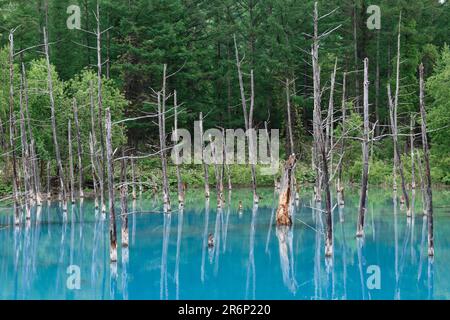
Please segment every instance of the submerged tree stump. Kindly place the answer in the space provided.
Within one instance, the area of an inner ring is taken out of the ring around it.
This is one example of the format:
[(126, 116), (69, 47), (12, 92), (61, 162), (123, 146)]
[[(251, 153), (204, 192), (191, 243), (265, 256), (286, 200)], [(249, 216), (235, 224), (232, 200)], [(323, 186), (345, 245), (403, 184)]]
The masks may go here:
[(280, 188), (279, 203), (277, 211), (276, 216), (277, 225), (283, 225), (292, 226), (292, 221), (290, 212), (291, 202), (291, 197), (292, 193), (291, 191), (293, 184), (293, 172), (295, 168), (296, 163), (296, 159), (295, 154), (289, 156), (288, 160), (285, 165)]

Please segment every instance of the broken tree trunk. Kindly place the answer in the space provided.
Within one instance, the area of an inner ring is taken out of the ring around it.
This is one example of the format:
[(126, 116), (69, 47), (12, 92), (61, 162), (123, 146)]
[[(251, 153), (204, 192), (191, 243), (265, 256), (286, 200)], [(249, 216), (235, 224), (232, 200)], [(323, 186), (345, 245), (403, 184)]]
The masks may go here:
[(69, 118), (68, 123), (68, 143), (69, 155), (69, 159), (70, 189), (70, 193), (71, 203), (74, 204), (75, 202), (75, 198), (74, 194), (75, 190), (74, 171), (73, 159), (72, 142), (72, 130), (71, 121)]
[(368, 67), (368, 58), (364, 58), (364, 73), (363, 104), (364, 126), (364, 134), (362, 146), (363, 162), (362, 178), (360, 194), (359, 212), (357, 230), (356, 236), (361, 238), (364, 234), (364, 220), (366, 209), (368, 180), (369, 166), (369, 90)]
[(290, 211), (292, 207), (292, 191), (293, 179), (296, 162), (296, 158), (294, 154), (289, 156), (289, 157), (284, 167), (284, 171), (281, 180), (278, 208), (276, 213), (276, 217), (277, 225), (283, 225), (292, 226), (292, 221), (291, 213)]
[(55, 102), (53, 92), (53, 85), (52, 72), (50, 62), (48, 41), (46, 28), (44, 27), (43, 31), (44, 35), (44, 46), (46, 59), (48, 88), (50, 100), (51, 114), (51, 120), (53, 139), (54, 145), (59, 176), (60, 186), (60, 191), (63, 204), (63, 211), (67, 211), (66, 187), (64, 174), (64, 170), (62, 164), (56, 128), (57, 128), (56, 119)]
[(420, 90), (419, 105), (420, 105), (421, 121), (422, 139), (424, 158), (425, 165), (426, 197), (426, 206), (428, 222), (428, 256), (434, 256), (434, 243), (433, 220), (432, 190), (432, 185), (430, 169), (429, 154), (429, 148), (427, 134), (426, 114), (425, 107), (424, 97), (425, 93), (424, 84), (424, 67), (421, 63), (419, 69), (420, 78), (420, 82), (419, 86)]
[[(179, 206), (183, 206), (184, 204), (184, 193), (179, 164), (178, 165), (179, 159), (179, 155), (177, 151), (176, 158), (176, 172), (177, 178), (178, 198)], [(174, 94), (174, 135), (177, 141), (178, 141), (178, 112), (177, 97), (177, 93), (175, 89)]]
[(82, 155), (82, 151), (81, 136), (78, 117), (78, 111), (77, 102), (75, 98), (73, 100), (73, 105), (74, 119), (76, 132), (77, 140), (77, 149), (78, 165), (78, 169), (79, 191), (79, 196), (80, 198), (84, 198), (83, 184), (83, 172)]
[(50, 200), (51, 198), (51, 190), (52, 192), (51, 185), (51, 180), (50, 161), (48, 161), (47, 164), (47, 200)]
[(124, 155), (124, 152), (122, 152), (121, 167), (121, 185), (120, 189), (121, 203), (121, 239), (122, 247), (128, 247), (129, 243), (128, 218), (128, 207), (127, 198), (128, 194), (127, 175), (127, 161)]
[(110, 221), (109, 231), (110, 235), (110, 262), (117, 262), (117, 239), (116, 226), (115, 213), (114, 202), (115, 198), (114, 193), (114, 175), (113, 158), (112, 139), (111, 116), (109, 107), (106, 111), (106, 138), (105, 142), (107, 150), (106, 154), (107, 158), (108, 187), (109, 193), (109, 199)]

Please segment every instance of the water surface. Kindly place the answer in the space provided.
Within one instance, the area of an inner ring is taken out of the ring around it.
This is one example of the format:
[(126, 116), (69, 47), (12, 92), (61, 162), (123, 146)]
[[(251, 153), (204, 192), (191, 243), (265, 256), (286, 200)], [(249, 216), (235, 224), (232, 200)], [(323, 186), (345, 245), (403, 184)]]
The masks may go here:
[[(261, 191), (263, 199), (256, 209), (248, 201), (252, 194), (247, 190), (233, 190), (225, 208), (217, 211), (215, 195), (208, 204), (202, 196), (203, 191), (190, 191), (184, 211), (167, 215), (160, 213), (157, 201), (147, 194), (129, 203), (132, 214), (129, 218), (130, 244), (129, 249), (122, 249), (119, 242), (118, 264), (109, 265), (109, 252), (108, 219), (104, 220), (95, 212), (92, 201), (86, 200), (69, 208), (65, 222), (58, 203), (45, 204), (40, 208), (33, 208), (33, 219), (19, 228), (12, 226), (12, 210), (5, 208), (0, 209), (0, 299), (446, 299), (450, 298), (450, 278), (447, 271), (450, 264), (450, 230), (449, 191), (437, 190), (433, 191), (435, 208), (435, 258), (427, 258), (427, 220), (422, 214), (420, 192), (415, 198), (415, 215), (409, 220), (398, 204), (394, 207), (391, 191), (370, 188), (365, 234), (363, 241), (355, 239), (358, 196), (358, 190), (347, 190), (345, 208), (334, 208), (334, 255), (332, 259), (324, 258), (324, 213), (312, 201), (311, 190), (304, 190), (295, 210), (294, 225), (291, 229), (277, 228), (274, 224), (274, 190)], [(80, 289), (74, 290), (68, 287), (68, 266), (78, 266), (80, 271)], [(214, 248), (208, 248), (207, 240), (209, 233), (214, 235)], [(245, 201), (242, 213), (238, 212), (238, 200)]]

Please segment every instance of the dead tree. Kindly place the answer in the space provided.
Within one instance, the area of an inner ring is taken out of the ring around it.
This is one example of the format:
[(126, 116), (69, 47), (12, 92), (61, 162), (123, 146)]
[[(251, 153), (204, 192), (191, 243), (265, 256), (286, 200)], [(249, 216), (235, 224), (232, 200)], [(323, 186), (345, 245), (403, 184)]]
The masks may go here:
[(254, 151), (254, 147), (253, 138), (251, 133), (249, 129), (253, 129), (253, 121), (254, 99), (254, 83), (253, 70), (251, 70), (250, 77), (251, 77), (250, 82), (251, 80), (250, 87), (251, 91), (250, 104), (250, 109), (248, 114), (247, 109), (247, 102), (246, 98), (242, 72), (241, 67), (242, 60), (240, 60), (238, 48), (235, 35), (234, 37), (235, 54), (236, 60), (236, 64), (238, 72), (239, 85), (240, 89), (241, 101), (243, 111), (245, 126), (246, 131), (249, 133), (249, 155), (251, 164), (252, 182), (252, 187), (253, 193), (254, 203), (258, 203), (259, 199), (257, 195), (256, 188), (256, 167), (253, 161), (256, 155)]
[(109, 193), (109, 199), (110, 221), (109, 229), (110, 237), (110, 262), (117, 262), (117, 239), (116, 226), (114, 200), (115, 200), (114, 191), (114, 175), (113, 158), (112, 139), (111, 116), (109, 107), (106, 111), (106, 122), (105, 120), (106, 133), (105, 142), (107, 150), (106, 154), (107, 158), (108, 187)]
[(162, 168), (163, 192), (164, 212), (170, 212), (171, 210), (170, 201), (169, 186), (167, 169), (166, 148), (166, 133), (165, 129), (166, 97), (166, 85), (167, 75), (166, 77), (167, 66), (168, 65), (164, 64), (163, 69), (163, 83), (161, 91), (157, 93), (158, 105), (159, 134), (160, 144), (160, 152)]
[(396, 171), (395, 168), (396, 167), (400, 175), (401, 179), (402, 191), (407, 211), (407, 216), (409, 217), (411, 213), (410, 210), (410, 206), (408, 193), (406, 187), (406, 183), (403, 168), (398, 140), (398, 130), (396, 122), (397, 122), (396, 117), (396, 110), (395, 106), (392, 101), (390, 86), (388, 83), (388, 101), (390, 111), (391, 127), (394, 145), (394, 150), (395, 154), (394, 161), (394, 171)]
[(362, 178), (360, 194), (359, 212), (357, 230), (356, 236), (361, 238), (364, 234), (364, 219), (366, 210), (367, 194), (368, 183), (369, 165), (369, 90), (368, 67), (368, 58), (364, 58), (364, 78), (363, 101), (364, 127), (364, 134), (362, 146), (363, 162)]
[(74, 168), (73, 162), (72, 133), (71, 134), (72, 130), (71, 120), (69, 118), (68, 123), (68, 137), (69, 163), (70, 189), (70, 193), (71, 203), (74, 204), (75, 202), (75, 194), (74, 196), (75, 189)]
[(20, 127), (22, 159), (22, 163), (24, 194), (24, 204), (26, 216), (26, 220), (31, 220), (31, 194), (32, 190), (31, 183), (31, 170), (29, 166), (30, 163), (29, 150), (25, 125), (25, 117), (23, 104), (23, 91), (24, 93), (23, 84), (23, 77), (21, 77), (20, 84), (19, 100), (20, 112)]
[(415, 117), (411, 116), (410, 123), (410, 143), (411, 163), (411, 188), (413, 191), (414, 193), (416, 184), (415, 179), (415, 164), (414, 145), (414, 118)]
[[(103, 218), (106, 211), (105, 199), (105, 195), (104, 180), (105, 180), (103, 167), (101, 166), (101, 162), (97, 154), (97, 145), (95, 116), (94, 105), (93, 84), (90, 80), (89, 94), (90, 92), (90, 102), (91, 124), (91, 145), (92, 143), (91, 152), (91, 160), (93, 167), (93, 173), (95, 173), (98, 179), (99, 190), (100, 194), (100, 203), (99, 207)], [(95, 190), (97, 195), (97, 190), (93, 189)]]
[(97, 166), (95, 152), (93, 140), (92, 133), (89, 133), (89, 143), (90, 153), (91, 167), (91, 171), (93, 183), (94, 197), (95, 209), (99, 209), (98, 198), (98, 189), (97, 191), (98, 186), (96, 177), (97, 175), (96, 171)]
[(50, 161), (47, 161), (47, 200), (50, 200), (52, 195), (51, 192), (52, 192), (51, 183), (51, 169), (50, 165), (51, 165)]
[[(184, 204), (184, 193), (181, 175), (179, 164), (178, 165), (179, 159), (179, 155), (177, 152), (176, 157), (176, 170), (177, 180), (178, 194), (178, 198), (179, 206), (183, 206)], [(174, 134), (176, 138), (177, 140), (178, 138), (178, 112), (177, 97), (177, 93), (175, 89), (174, 94)]]
[(136, 190), (136, 179), (135, 166), (135, 162), (133, 154), (131, 158), (132, 183), (132, 198), (134, 201), (137, 197)]
[[(318, 33), (318, 22), (319, 20), (317, 4), (315, 1), (313, 19), (314, 17), (314, 32), (312, 49), (311, 54), (312, 59), (313, 75), (314, 101), (314, 114), (313, 118), (314, 126), (314, 134), (317, 153), (316, 158), (321, 165), (321, 171), (322, 175), (319, 179), (323, 178), (323, 182), (326, 200), (325, 207), (327, 226), (326, 232), (325, 253), (325, 257), (331, 257), (333, 253), (333, 233), (331, 199), (330, 185), (329, 187), (330, 180), (328, 168), (328, 162), (324, 134), (322, 126), (321, 105), (320, 69), (319, 62), (319, 40), (332, 32), (335, 28), (319, 36)], [(318, 189), (319, 195), (322, 189)]]
[(291, 154), (295, 153), (294, 148), (293, 135), (292, 130), (291, 111), (291, 106), (290, 99), (291, 101), (290, 92), (290, 80), (286, 79), (285, 87), (286, 95), (287, 113), (287, 117), (288, 133), (290, 150), (289, 154)]
[(282, 174), (281, 183), (279, 197), (278, 208), (276, 213), (276, 217), (277, 225), (282, 225), (291, 226), (292, 224), (291, 210), (292, 206), (292, 195), (293, 179), (296, 163), (296, 158), (294, 154), (289, 156), (289, 157), (284, 167), (283, 176)]
[[(342, 120), (341, 129), (343, 135), (345, 131), (346, 117), (346, 72), (344, 72), (343, 77), (343, 87), (341, 107), (342, 116)], [(337, 193), (338, 193), (339, 200), (338, 201), (340, 206), (344, 205), (344, 188), (342, 182), (342, 167), (343, 169), (342, 161), (340, 161), (338, 165)], [(345, 139), (341, 139), (340, 148), (340, 158), (342, 159), (344, 155), (345, 141)]]
[(73, 105), (74, 119), (76, 132), (77, 144), (78, 169), (79, 191), (79, 196), (80, 198), (84, 198), (83, 184), (83, 172), (82, 155), (82, 151), (81, 136), (79, 123), (78, 116), (78, 111), (77, 102), (75, 98), (73, 100)]
[(329, 172), (333, 172), (333, 153), (334, 145), (333, 147), (334, 137), (334, 132), (333, 128), (334, 124), (334, 93), (335, 83), (337, 68), (337, 58), (336, 58), (333, 71), (331, 75), (330, 86), (330, 92), (328, 109), (328, 113), (326, 123), (326, 150), (327, 156), (330, 159)]
[(432, 192), (432, 185), (430, 168), (429, 153), (429, 148), (427, 134), (426, 114), (424, 96), (425, 96), (424, 79), (424, 67), (422, 62), (419, 67), (419, 73), (420, 77), (419, 84), (420, 92), (419, 101), (421, 117), (421, 121), (422, 141), (424, 157), (425, 166), (426, 196), (426, 207), (428, 219), (428, 256), (434, 256), (434, 243), (433, 220), (433, 215)]
[(35, 200), (37, 205), (40, 206), (42, 201), (42, 197), (41, 192), (39, 169), (37, 156), (35, 142), (33, 135), (30, 117), (29, 110), (28, 87), (25, 66), (22, 62), (22, 69), (23, 89), (25, 108), (25, 114), (27, 121), (27, 127), (28, 137), (30, 142), (29, 146), (30, 166), (31, 173), (32, 177), (32, 186)]
[[(204, 183), (205, 193), (205, 197), (208, 198), (210, 197), (209, 182), (209, 177), (208, 166), (206, 162), (207, 161), (203, 161), (204, 169)], [(203, 159), (203, 149), (204, 145), (203, 136), (203, 116), (202, 112), (200, 112), (199, 121), (199, 126), (201, 146), (202, 157)]]
[(122, 247), (128, 247), (129, 243), (128, 218), (128, 208), (127, 197), (128, 193), (127, 176), (127, 160), (124, 155), (124, 152), (122, 152), (121, 167), (121, 185), (120, 189), (121, 207), (121, 239)]
[(47, 71), (47, 77), (49, 96), (50, 100), (51, 114), (51, 120), (53, 139), (59, 176), (61, 197), (63, 204), (63, 211), (67, 211), (66, 187), (64, 174), (64, 170), (62, 164), (56, 128), (57, 128), (56, 119), (55, 103), (53, 91), (53, 85), (52, 72), (50, 62), (48, 41), (46, 28), (44, 27), (43, 31), (44, 35), (44, 46), (46, 59)]
[(17, 160), (15, 140), (15, 132), (16, 130), (15, 125), (14, 102), (14, 30), (11, 30), (9, 34), (9, 44), (10, 42), (9, 54), (9, 117), (10, 148), (12, 156), (13, 178), (13, 189), (14, 211), (14, 223), (16, 226), (20, 224), (20, 214), (19, 185), (19, 180), (17, 164)]

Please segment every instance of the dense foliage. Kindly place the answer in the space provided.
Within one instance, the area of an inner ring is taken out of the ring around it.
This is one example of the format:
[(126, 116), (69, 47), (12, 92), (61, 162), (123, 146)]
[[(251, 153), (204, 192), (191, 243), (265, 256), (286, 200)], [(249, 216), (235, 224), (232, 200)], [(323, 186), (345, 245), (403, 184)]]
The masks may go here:
[[(220, 127), (236, 128), (244, 126), (235, 61), (233, 35), (235, 35), (243, 62), (245, 86), (249, 84), (248, 74), (253, 70), (255, 75), (255, 127), (263, 128), (268, 118), (270, 128), (280, 128), (285, 142), (287, 114), (284, 84), (286, 78), (295, 79), (292, 90), (292, 115), (296, 148), (302, 160), (303, 175), (308, 176), (310, 159), (312, 106), (312, 71), (307, 53), (311, 45), (313, 1), (283, 0), (219, 0), (137, 0), (125, 1), (99, 0), (101, 29), (112, 28), (102, 34), (102, 45), (104, 105), (112, 108), (113, 118), (138, 117), (155, 111), (152, 94), (161, 88), (163, 63), (168, 65), (170, 91), (177, 90), (179, 101), (183, 103), (178, 126), (191, 129), (200, 112), (206, 113), (205, 128)], [(431, 132), (432, 170), (434, 182), (450, 183), (450, 132), (448, 111), (450, 98), (450, 50), (445, 44), (450, 40), (450, 6), (448, 1), (428, 0), (377, 1), (381, 11), (381, 30), (371, 30), (366, 27), (367, 9), (371, 2), (366, 0), (319, 1), (319, 10), (322, 15), (337, 9), (319, 23), (320, 33), (341, 26), (321, 42), (320, 53), (322, 81), (326, 89), (336, 58), (338, 66), (335, 106), (339, 110), (343, 72), (350, 72), (347, 77), (348, 124), (355, 128), (351, 134), (357, 136), (361, 133), (360, 96), (362, 92), (362, 73), (353, 71), (362, 69), (362, 60), (368, 56), (370, 63), (370, 109), (372, 122), (378, 121), (377, 134), (387, 134), (389, 122), (386, 89), (388, 83), (395, 85), (396, 44), (399, 16), (401, 11), (401, 81), (399, 119), (400, 131), (409, 132), (410, 116), (418, 114), (418, 88), (417, 69), (420, 62), (424, 62), (427, 81), (427, 105)], [(15, 52), (43, 43), (43, 26), (48, 26), (57, 111), (58, 132), (61, 138), (67, 137), (67, 120), (72, 117), (72, 98), (76, 97), (80, 109), (83, 149), (88, 150), (90, 81), (97, 95), (96, 69), (97, 57), (95, 36), (81, 30), (69, 30), (66, 25), (68, 5), (77, 4), (81, 9), (81, 29), (91, 31), (96, 27), (96, 0), (41, 0), (27, 1), (0, 0), (0, 78), (0, 118), (3, 124), (2, 139), (7, 140), (9, 76), (8, 63), (8, 30), (20, 26), (15, 33)], [(45, 160), (51, 160), (54, 154), (49, 123), (50, 114), (46, 80), (46, 67), (38, 46), (16, 57), (15, 88), (19, 88), (20, 61), (25, 62), (30, 89), (30, 110), (39, 158)], [(158, 128), (150, 118), (127, 122), (114, 133), (115, 144), (125, 143), (139, 151), (148, 152), (148, 145), (157, 145)], [(387, 136), (374, 144), (371, 159), (371, 182), (382, 183), (388, 181), (392, 165), (393, 149), (391, 139)], [(361, 163), (360, 141), (348, 139), (344, 160), (344, 176), (353, 181), (360, 181)], [(407, 157), (410, 145), (407, 137), (400, 137), (401, 150)], [(323, 96), (323, 109), (327, 104), (329, 91), (325, 90)], [(338, 138), (341, 131), (340, 124), (336, 123), (335, 133)], [(416, 134), (420, 129), (420, 117), (416, 116)], [(416, 139), (416, 149), (421, 150), (420, 139)], [(243, 177), (241, 172), (236, 174), (236, 179)]]

